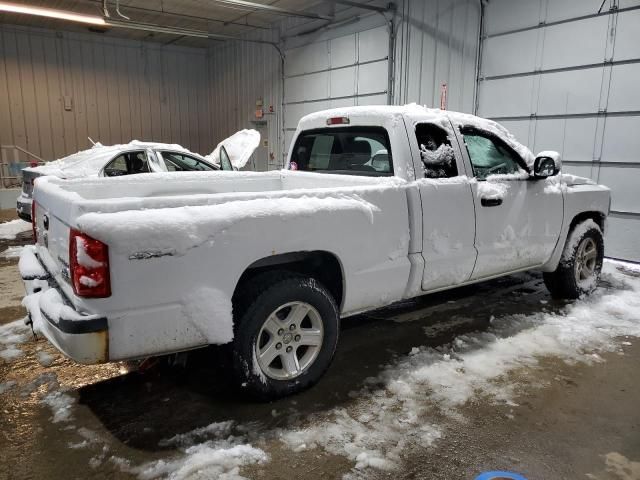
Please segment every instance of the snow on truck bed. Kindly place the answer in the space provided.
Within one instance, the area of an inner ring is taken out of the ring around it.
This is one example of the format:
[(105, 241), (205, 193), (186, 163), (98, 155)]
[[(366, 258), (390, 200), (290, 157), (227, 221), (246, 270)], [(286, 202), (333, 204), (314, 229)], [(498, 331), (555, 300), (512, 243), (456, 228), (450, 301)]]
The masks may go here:
[(144, 178), (122, 177), (103, 179), (61, 180), (50, 176), (39, 181), (36, 197), (43, 204), (57, 212), (63, 221), (76, 225), (83, 231), (126, 253), (136, 252), (143, 248), (179, 254), (204, 242), (218, 231), (225, 229), (235, 222), (248, 218), (307, 216), (323, 211), (360, 211), (371, 223), (377, 207), (361, 197), (367, 192), (399, 187), (407, 182), (396, 178), (379, 178), (282, 171), (271, 172), (211, 172), (146, 174)]

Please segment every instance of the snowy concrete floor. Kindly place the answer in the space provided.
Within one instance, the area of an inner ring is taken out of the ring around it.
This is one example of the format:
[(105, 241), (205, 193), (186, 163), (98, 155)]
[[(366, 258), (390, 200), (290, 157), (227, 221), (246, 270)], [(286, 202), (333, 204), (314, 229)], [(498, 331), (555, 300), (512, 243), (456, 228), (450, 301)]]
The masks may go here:
[(218, 478), (250, 478), (263, 479), (378, 478), (469, 479), (486, 469), (506, 469), (523, 473), (530, 479), (575, 479), (618, 480), (640, 479), (640, 292), (638, 272), (616, 270), (606, 276), (593, 303), (568, 304), (551, 301), (538, 274), (522, 274), (445, 293), (432, 295), (343, 321), (340, 344), (335, 361), (321, 383), (305, 393), (270, 404), (256, 404), (229, 393), (225, 379), (206, 350), (189, 356), (187, 368), (157, 366), (143, 373), (128, 370), (127, 365), (79, 366), (64, 358), (42, 339), (33, 343), (30, 332), (14, 321), (23, 315), (15, 292), (21, 288), (16, 268), (17, 259), (3, 257), (6, 247), (28, 242), (28, 235), (20, 234), (17, 239), (0, 243), (0, 451), (0, 479), (45, 478)]

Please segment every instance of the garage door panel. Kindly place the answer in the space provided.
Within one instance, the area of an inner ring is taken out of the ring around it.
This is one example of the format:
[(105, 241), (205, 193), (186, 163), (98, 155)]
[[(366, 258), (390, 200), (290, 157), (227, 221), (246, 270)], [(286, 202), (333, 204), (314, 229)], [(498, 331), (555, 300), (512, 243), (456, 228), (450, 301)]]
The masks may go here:
[(640, 236), (640, 218), (622, 218), (610, 216), (607, 221), (607, 229), (605, 235), (605, 255), (610, 257), (640, 262), (640, 251), (637, 240)]
[(330, 108), (330, 102), (327, 100), (323, 100), (325, 101), (310, 102), (304, 103), (304, 115), (305, 115)]
[(304, 104), (291, 104), (285, 106), (285, 128), (296, 128), (299, 120), (304, 114)]
[(382, 95), (375, 95), (361, 96), (357, 97), (356, 102), (357, 100), (357, 105), (383, 105), (387, 104), (387, 95), (386, 94)]
[(328, 42), (322, 41), (286, 51), (285, 72), (286, 75), (294, 75), (315, 72), (321, 70), (329, 69), (329, 63)]
[(627, 117), (611, 117), (607, 118), (605, 127), (601, 162), (632, 162), (640, 164), (640, 133), (640, 116), (631, 116)]
[(600, 91), (602, 80), (602, 68), (593, 68), (589, 69), (552, 73), (541, 75), (539, 97), (537, 113), (542, 115), (559, 114), (594, 113), (598, 111)]
[(500, 121), (499, 123), (505, 127), (520, 143), (528, 146), (529, 131), (531, 120), (514, 120), (512, 121)]
[(563, 131), (564, 121), (559, 119), (551, 119), (543, 120), (537, 119), (535, 127), (535, 137), (532, 150), (534, 154), (541, 151), (548, 150), (558, 151), (562, 156), (564, 138)]
[(527, 76), (485, 81), (481, 82), (479, 88), (479, 115), (486, 117), (512, 116), (529, 115), (531, 108), (531, 99), (534, 80), (532, 76)]
[(566, 0), (558, 1), (556, 0), (548, 2), (546, 20), (548, 22), (553, 22), (570, 19), (582, 16), (591, 15), (599, 10), (602, 0)]
[(540, 16), (541, 4), (540, 0), (493, 0), (487, 3), (485, 15), (485, 31), (488, 35), (536, 25), (540, 22)]
[(356, 67), (348, 67), (330, 71), (330, 97), (339, 97), (355, 95), (356, 91), (356, 74), (357, 72)]
[(285, 79), (285, 96), (286, 102), (296, 102), (300, 101), (327, 98), (328, 94), (329, 72), (320, 72), (318, 73)]
[(304, 70), (304, 63), (305, 47), (296, 48), (285, 51), (285, 64), (284, 73), (286, 76), (297, 75), (305, 73)]
[[(640, 82), (640, 64), (629, 64), (625, 65), (617, 65), (612, 68), (609, 98), (607, 109), (609, 111), (619, 111), (640, 110), (640, 90), (639, 86)], [(637, 48), (640, 50), (640, 44)]]
[(355, 64), (357, 60), (356, 53), (356, 35), (350, 35), (330, 40), (330, 63), (332, 68), (340, 67)]
[(358, 79), (358, 94), (376, 93), (386, 91), (387, 87), (388, 73), (387, 62), (383, 61), (362, 65), (359, 66)]
[(567, 160), (580, 161), (590, 161), (593, 159), (594, 139), (596, 134), (597, 122), (597, 118), (570, 118), (565, 120), (563, 158)]
[(550, 69), (599, 63), (604, 61), (606, 36), (608, 28), (608, 15), (589, 19), (551, 26), (544, 28), (544, 45), (542, 63), (542, 69)]
[(329, 101), (329, 108), (332, 108), (347, 107), (356, 105), (356, 98), (354, 97), (350, 97), (352, 98), (333, 99)]
[(386, 27), (379, 27), (374, 29), (363, 31), (358, 34), (358, 62), (365, 62), (382, 59), (387, 57), (389, 47), (388, 42), (388, 36)]
[(599, 183), (603, 184), (612, 189), (612, 209), (615, 210), (640, 213), (640, 203), (638, 200), (638, 187), (640, 184), (640, 168), (624, 167), (601, 164), (600, 168)]
[(589, 178), (593, 179), (593, 172), (592, 168), (590, 164), (586, 165), (563, 165), (562, 170), (563, 173)]
[(483, 76), (491, 76), (525, 72), (532, 72), (535, 68), (535, 57), (538, 32), (537, 29), (489, 38), (485, 42), (486, 48), (483, 49), (482, 56), (482, 72)]
[(640, 10), (633, 10), (635, 11), (620, 12), (618, 16), (616, 31), (615, 49), (614, 54), (614, 60), (624, 60), (640, 58)]

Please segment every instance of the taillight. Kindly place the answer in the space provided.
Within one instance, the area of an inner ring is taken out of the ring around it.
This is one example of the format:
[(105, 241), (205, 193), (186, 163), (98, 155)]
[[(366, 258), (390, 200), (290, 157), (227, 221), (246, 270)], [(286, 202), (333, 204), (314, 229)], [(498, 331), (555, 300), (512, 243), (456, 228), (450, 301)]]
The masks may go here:
[(32, 200), (31, 211), (31, 215), (32, 229), (34, 244), (37, 243), (37, 236), (36, 217), (35, 213), (36, 211), (36, 204), (35, 200)]
[(75, 229), (71, 229), (69, 243), (69, 260), (72, 285), (75, 294), (81, 297), (103, 298), (111, 295), (110, 283), (108, 246), (100, 241), (93, 238)]

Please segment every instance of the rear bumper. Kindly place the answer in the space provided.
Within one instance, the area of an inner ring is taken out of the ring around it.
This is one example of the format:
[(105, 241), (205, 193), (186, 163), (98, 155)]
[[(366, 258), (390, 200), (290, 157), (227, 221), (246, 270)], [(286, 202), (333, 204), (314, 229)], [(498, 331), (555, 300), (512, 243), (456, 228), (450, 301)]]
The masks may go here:
[(31, 222), (31, 215), (32, 199), (21, 194), (17, 199), (16, 206), (16, 210), (18, 217), (26, 221)]
[[(64, 354), (77, 362), (87, 364), (103, 363), (109, 361), (109, 335), (107, 318), (99, 315), (88, 315), (75, 310), (55, 281), (37, 256), (34, 247), (26, 247), (21, 255), (19, 267), (27, 295), (23, 301), (35, 330), (42, 334), (59, 350)], [(49, 307), (52, 297), (54, 301), (54, 308)], [(64, 308), (60, 308), (60, 301), (64, 304)], [(55, 290), (46, 295), (49, 290)]]

